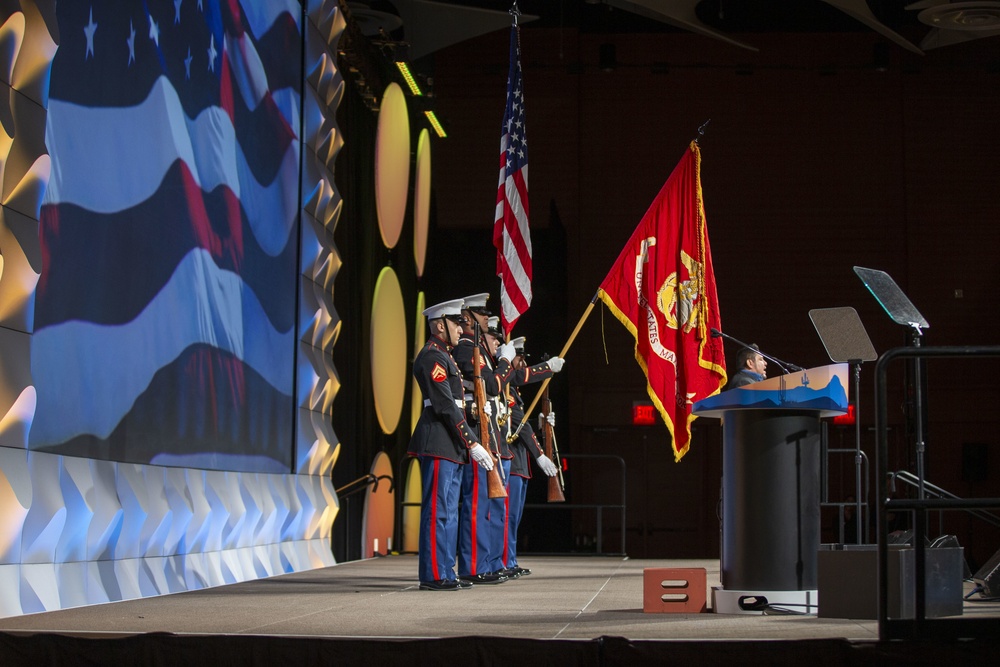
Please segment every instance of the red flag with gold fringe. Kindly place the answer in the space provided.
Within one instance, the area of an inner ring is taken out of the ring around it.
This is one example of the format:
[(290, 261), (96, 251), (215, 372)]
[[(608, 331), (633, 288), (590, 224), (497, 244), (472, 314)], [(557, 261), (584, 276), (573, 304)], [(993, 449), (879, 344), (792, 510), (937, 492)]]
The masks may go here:
[(675, 460), (679, 461), (688, 452), (691, 436), (691, 407), (694, 402), (719, 392), (727, 380), (722, 338), (711, 338), (710, 328), (722, 329), (700, 183), (700, 148), (693, 141), (654, 200), (598, 290), (598, 296), (636, 339), (634, 356), (646, 375), (648, 393), (672, 435)]

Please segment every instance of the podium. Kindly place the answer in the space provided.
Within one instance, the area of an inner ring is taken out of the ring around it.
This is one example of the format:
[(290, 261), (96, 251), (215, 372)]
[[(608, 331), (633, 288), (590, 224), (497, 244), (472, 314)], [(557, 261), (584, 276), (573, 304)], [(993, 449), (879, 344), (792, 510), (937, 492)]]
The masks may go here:
[[(817, 555), (820, 544), (820, 418), (845, 414), (848, 409), (848, 364), (841, 363), (794, 372), (727, 391), (694, 403), (692, 413), (698, 416), (722, 419), (723, 429), (721, 588), (715, 592), (715, 612), (736, 613), (759, 610), (761, 597), (772, 605), (815, 608), (817, 604)], [(746, 605), (743, 601), (756, 598), (756, 605)]]

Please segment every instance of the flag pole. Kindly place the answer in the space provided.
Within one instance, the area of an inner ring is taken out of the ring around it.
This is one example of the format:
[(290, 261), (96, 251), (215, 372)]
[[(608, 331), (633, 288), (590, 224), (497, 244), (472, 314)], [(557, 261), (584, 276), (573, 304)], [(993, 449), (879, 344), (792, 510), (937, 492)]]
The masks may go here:
[[(540, 400), (553, 376), (550, 376), (543, 381), (529, 406), (524, 412), (524, 416), (514, 433), (509, 437), (509, 441), (515, 440), (518, 436), (524, 424), (527, 423), (529, 416)], [(598, 299), (598, 295), (595, 294), (560, 352), (559, 357), (564, 358), (586, 320), (592, 311)]]

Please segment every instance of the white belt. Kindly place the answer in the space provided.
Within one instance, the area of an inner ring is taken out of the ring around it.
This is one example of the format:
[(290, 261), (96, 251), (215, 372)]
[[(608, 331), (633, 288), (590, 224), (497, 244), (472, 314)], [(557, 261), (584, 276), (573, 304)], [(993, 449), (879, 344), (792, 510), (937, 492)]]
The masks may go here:
[[(461, 409), (464, 409), (464, 404), (463, 400), (459, 399), (454, 399), (455, 405)], [(423, 402), (424, 407), (429, 407), (432, 405), (430, 399), (425, 399)]]

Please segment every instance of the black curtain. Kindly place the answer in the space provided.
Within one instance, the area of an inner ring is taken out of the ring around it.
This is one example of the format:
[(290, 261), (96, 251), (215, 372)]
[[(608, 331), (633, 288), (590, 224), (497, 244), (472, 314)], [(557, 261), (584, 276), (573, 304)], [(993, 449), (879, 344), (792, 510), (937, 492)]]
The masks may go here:
[[(379, 231), (375, 195), (375, 147), (378, 119), (377, 111), (366, 105), (354, 82), (349, 81), (338, 111), (338, 125), (345, 141), (336, 161), (335, 185), (343, 200), (343, 209), (333, 237), (342, 262), (334, 284), (334, 304), (342, 325), (333, 353), (334, 362), (341, 386), (333, 405), (333, 427), (342, 448), (332, 474), (333, 488), (342, 488), (367, 474), (376, 455), (384, 450), (393, 462), (396, 473), (400, 472), (410, 436), (410, 366), (407, 367), (407, 385), (398, 426), (394, 434), (384, 434), (379, 426), (372, 393), (371, 360), (371, 309), (377, 278), (384, 267), (391, 266), (398, 276), (407, 313), (406, 326), (398, 335), (405, 336), (409, 359), (413, 343), (413, 311), (416, 300), (415, 262), (413, 258), (412, 186), (412, 147), (410, 197), (402, 234), (396, 248), (386, 249)], [(332, 548), (338, 562), (360, 558), (364, 492), (341, 497), (341, 508), (333, 527)], [(417, 135), (411, 131), (411, 145), (416, 146)], [(402, 490), (398, 483), (395, 488), (398, 497)], [(382, 99), (380, 90), (375, 99)]]

